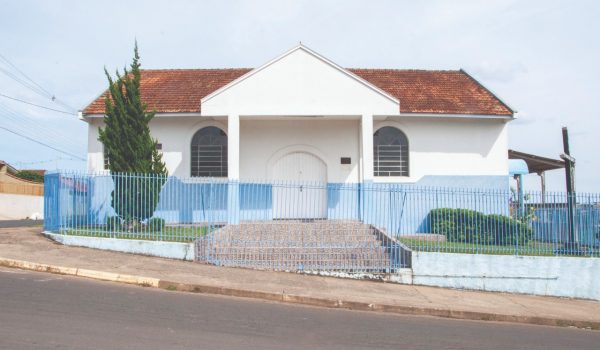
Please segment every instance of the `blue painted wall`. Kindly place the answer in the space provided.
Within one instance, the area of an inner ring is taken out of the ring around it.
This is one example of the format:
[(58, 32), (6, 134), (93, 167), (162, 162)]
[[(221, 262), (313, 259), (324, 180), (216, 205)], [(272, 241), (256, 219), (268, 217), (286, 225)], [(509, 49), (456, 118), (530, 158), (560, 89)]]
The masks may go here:
[[(428, 216), (431, 209), (444, 207), (474, 209), (487, 213), (508, 214), (509, 206), (508, 176), (429, 176), (416, 183), (408, 184), (373, 183), (330, 183), (325, 186), (327, 193), (327, 219), (358, 220), (384, 228), (390, 233), (399, 234), (423, 233), (430, 232)], [(273, 220), (273, 189), (271, 184), (258, 182), (229, 183), (217, 180), (211, 181), (200, 179), (184, 180), (171, 176), (163, 186), (154, 216), (164, 218), (168, 224), (220, 223), (246, 221)], [(116, 215), (110, 203), (114, 185), (111, 176), (83, 176), (72, 178), (57, 175), (47, 176), (46, 218), (54, 218), (59, 212), (63, 225), (69, 226), (83, 220), (88, 225), (103, 224), (108, 216)], [(61, 225), (53, 219), (48, 219), (48, 227), (56, 227)]]

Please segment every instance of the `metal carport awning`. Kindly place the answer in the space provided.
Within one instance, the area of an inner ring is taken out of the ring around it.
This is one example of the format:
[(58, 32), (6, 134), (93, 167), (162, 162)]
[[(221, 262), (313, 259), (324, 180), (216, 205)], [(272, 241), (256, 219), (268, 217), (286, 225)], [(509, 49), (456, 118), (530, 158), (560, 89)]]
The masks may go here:
[(565, 163), (563, 160), (548, 158), (523, 152), (513, 150), (509, 148), (508, 153), (508, 159), (519, 159), (524, 161), (527, 165), (529, 173), (535, 173), (540, 176), (541, 182), (542, 200), (545, 201), (545, 171), (560, 169), (565, 168)]

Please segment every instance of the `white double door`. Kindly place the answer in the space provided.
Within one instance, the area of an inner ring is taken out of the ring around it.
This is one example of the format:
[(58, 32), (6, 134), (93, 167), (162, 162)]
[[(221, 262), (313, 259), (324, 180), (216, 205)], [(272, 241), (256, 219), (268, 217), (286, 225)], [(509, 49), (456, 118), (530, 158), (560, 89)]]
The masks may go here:
[(273, 219), (318, 219), (327, 217), (327, 165), (315, 155), (305, 152), (292, 152), (280, 158), (274, 165), (272, 170), (273, 186)]

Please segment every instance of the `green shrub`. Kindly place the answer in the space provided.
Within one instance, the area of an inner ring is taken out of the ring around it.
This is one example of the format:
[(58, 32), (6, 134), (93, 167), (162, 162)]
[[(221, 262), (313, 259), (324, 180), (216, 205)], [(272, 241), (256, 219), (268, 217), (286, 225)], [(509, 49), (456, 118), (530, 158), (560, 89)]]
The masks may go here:
[(16, 176), (19, 177), (19, 178), (35, 182), (43, 183), (44, 181), (44, 176), (36, 172), (31, 171), (27, 170), (22, 170), (18, 172), (17, 171)]
[(111, 231), (118, 231), (122, 229), (122, 221), (120, 217), (116, 216), (110, 216), (106, 218), (105, 226), (106, 230)]
[(441, 208), (430, 210), (429, 217), (432, 233), (444, 235), (449, 242), (472, 243), (487, 245), (508, 245), (525, 244), (531, 240), (533, 234), (531, 228), (525, 223), (507, 216), (496, 214), (487, 215), (473, 210), (462, 209)]
[(163, 230), (165, 226), (165, 220), (161, 218), (155, 217), (148, 219), (148, 225), (147, 223), (148, 228), (150, 231), (159, 232)]

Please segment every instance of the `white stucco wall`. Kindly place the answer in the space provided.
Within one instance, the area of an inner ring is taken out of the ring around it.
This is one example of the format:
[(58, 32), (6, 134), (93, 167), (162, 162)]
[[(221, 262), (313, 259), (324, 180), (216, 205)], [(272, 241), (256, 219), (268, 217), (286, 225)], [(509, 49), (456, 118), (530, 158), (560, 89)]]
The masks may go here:
[[(249, 118), (241, 122), (240, 167), (241, 179), (272, 180), (272, 167), (279, 158), (294, 151), (303, 151), (315, 154), (327, 165), (327, 174), (328, 182), (359, 182), (358, 162), (359, 158), (359, 120), (323, 120), (318, 118), (305, 120), (254, 120)], [(351, 165), (340, 165), (340, 157), (351, 157)]]
[(43, 209), (44, 201), (44, 197), (42, 196), (21, 195), (17, 194), (0, 193), (0, 220), (14, 220), (30, 218), (33, 219), (43, 219), (44, 207)]
[(409, 144), (409, 177), (385, 178), (375, 178), (375, 181), (392, 182), (415, 182), (427, 175), (458, 176), (501, 175), (508, 175), (507, 134), (507, 124), (504, 120), (422, 117), (395, 117), (374, 121), (374, 132), (382, 127), (391, 126), (398, 128), (406, 134)]
[(327, 61), (304, 48), (300, 47), (252, 72), (251, 75), (226, 89), (202, 100), (202, 115), (217, 116), (234, 114), (250, 116), (307, 115), (353, 115), (357, 116), (367, 113), (382, 115), (394, 115), (399, 113), (399, 106), (397, 100), (364, 82), (359, 78)]
[(413, 252), (412, 258), (413, 284), (466, 289), (567, 297), (591, 299), (600, 300), (600, 258), (552, 257), (512, 256), (496, 255)]
[[(327, 163), (328, 182), (360, 182), (360, 121), (357, 117), (315, 118), (272, 118), (242, 117), (240, 124), (240, 179), (245, 180), (267, 180), (271, 178), (270, 167), (277, 158), (293, 151), (307, 151), (315, 154)], [(396, 182), (415, 182), (427, 175), (458, 176), (485, 175), (508, 175), (507, 148), (507, 124), (500, 120), (446, 118), (434, 119), (407, 117), (393, 117), (374, 121), (374, 130), (384, 126), (394, 126), (402, 130), (408, 137), (410, 152), (410, 178), (376, 178), (375, 181)], [(217, 126), (227, 131), (227, 118), (183, 117), (156, 117), (150, 125), (152, 135), (163, 145), (163, 156), (170, 174), (182, 177), (190, 177), (190, 143), (195, 132), (206, 126)], [(97, 141), (99, 120), (95, 119), (89, 124), (88, 155), (88, 170), (101, 171), (103, 166), (102, 145)], [(352, 165), (340, 165), (340, 157), (351, 157)]]
[[(150, 128), (152, 136), (158, 140), (162, 145), (162, 149), (163, 159), (166, 163), (169, 174), (181, 177), (190, 177), (190, 147), (192, 138), (195, 132), (206, 126), (216, 126), (227, 132), (227, 118), (180, 117), (155, 117), (150, 123)], [(103, 170), (103, 165), (102, 144), (97, 140), (98, 136), (98, 127), (102, 125), (102, 121), (96, 118), (88, 122), (88, 171), (97, 172)]]

